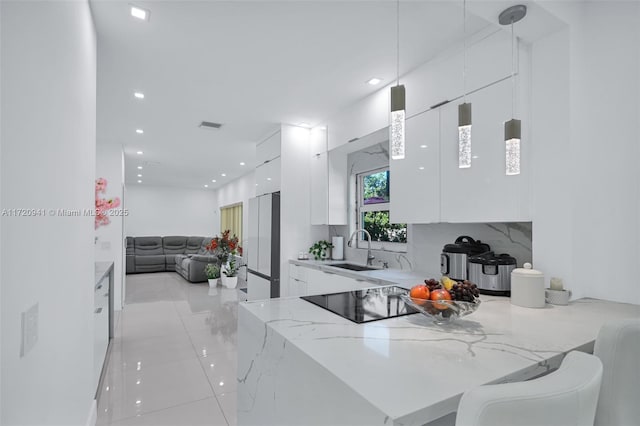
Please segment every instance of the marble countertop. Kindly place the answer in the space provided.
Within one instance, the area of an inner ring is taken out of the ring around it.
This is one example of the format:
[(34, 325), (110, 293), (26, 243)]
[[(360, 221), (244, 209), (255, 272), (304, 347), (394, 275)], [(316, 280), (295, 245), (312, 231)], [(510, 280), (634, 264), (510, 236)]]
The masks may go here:
[(430, 278), (440, 279), (441, 274), (438, 270), (430, 274), (421, 273), (408, 270), (375, 268), (375, 270), (369, 271), (354, 271), (342, 268), (332, 266), (338, 264), (351, 263), (358, 264), (358, 263), (345, 260), (329, 260), (325, 261), (307, 260), (290, 260), (289, 262), (293, 264), (319, 270), (326, 271), (356, 279), (363, 279), (378, 285), (397, 285), (406, 288), (410, 288), (416, 284), (423, 283), (425, 279)]
[[(543, 309), (529, 309), (511, 305), (508, 298), (481, 296), (482, 304), (475, 313), (452, 324), (439, 327), (426, 317), (419, 314), (362, 324), (356, 324), (299, 298), (284, 298), (241, 303), (240, 307), (263, 323), (265, 328), (263, 349), (272, 334), (276, 333), (340, 380), (398, 424), (423, 424), (455, 411), (462, 393), (471, 388), (484, 384), (524, 380), (538, 375), (558, 366), (565, 353), (575, 349), (591, 351), (596, 336), (603, 323), (610, 320), (640, 316), (640, 306), (582, 298), (565, 306), (548, 306)], [(239, 378), (249, 373), (238, 371)]]

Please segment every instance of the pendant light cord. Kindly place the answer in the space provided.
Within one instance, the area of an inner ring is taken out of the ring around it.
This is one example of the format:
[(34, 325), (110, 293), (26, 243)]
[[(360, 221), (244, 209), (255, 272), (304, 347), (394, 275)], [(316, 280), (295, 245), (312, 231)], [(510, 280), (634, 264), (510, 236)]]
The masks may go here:
[(397, 0), (397, 29), (396, 27), (397, 33), (397, 76), (396, 85), (399, 86), (400, 61), (400, 0)]
[(463, 65), (463, 102), (466, 103), (467, 99), (466, 79), (467, 67), (467, 33), (466, 10), (466, 0), (463, 0), (463, 20), (464, 42)]
[(511, 23), (511, 44), (512, 66), (512, 118), (515, 118), (515, 109), (516, 87), (515, 74), (516, 76), (515, 67), (515, 45), (514, 26), (514, 22), (512, 18)]

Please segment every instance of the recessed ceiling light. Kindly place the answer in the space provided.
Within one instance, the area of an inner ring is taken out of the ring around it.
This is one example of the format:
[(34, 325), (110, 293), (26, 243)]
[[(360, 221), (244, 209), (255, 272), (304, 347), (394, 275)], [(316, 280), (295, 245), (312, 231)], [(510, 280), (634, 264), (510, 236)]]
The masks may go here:
[(142, 174), (138, 174), (137, 177), (142, 177)]
[(145, 132), (141, 129), (136, 129), (136, 133), (141, 134), (142, 134)]
[(420, 166), (419, 169), (419, 170), (423, 170), (426, 168), (424, 166)]
[(319, 130), (326, 130), (326, 127), (324, 126), (320, 126), (316, 128)]
[(142, 170), (144, 168), (141, 166), (137, 166), (138, 171), (139, 170)]
[(243, 166), (245, 165), (245, 162), (240, 162), (240, 165)]
[(298, 124), (299, 127), (303, 127), (308, 128), (311, 126), (309, 124), (305, 122), (302, 122)]
[(136, 182), (141, 183), (142, 183), (142, 180), (139, 180)]
[(138, 155), (142, 155), (143, 153), (143, 151), (138, 151), (136, 152)]
[(131, 16), (145, 21), (149, 19), (149, 11), (138, 7), (132, 6), (131, 5), (130, 13), (131, 11)]
[(269, 177), (265, 180), (269, 181), (273, 180)]
[(223, 177), (226, 177), (226, 173), (221, 173), (222, 178)]
[(366, 82), (370, 85), (376, 85), (380, 83), (382, 79), (376, 78), (375, 77), (370, 79)]
[(427, 145), (420, 145), (420, 148), (424, 149), (428, 147)]
[(475, 155), (471, 157), (473, 158), (471, 159), (477, 159), (480, 157), (476, 155)]
[(214, 183), (218, 182), (214, 179), (210, 182)]
[(145, 95), (143, 93), (139, 92), (134, 92), (134, 97), (140, 99), (144, 99)]
[(205, 184), (204, 187), (207, 188), (208, 188), (208, 184)]

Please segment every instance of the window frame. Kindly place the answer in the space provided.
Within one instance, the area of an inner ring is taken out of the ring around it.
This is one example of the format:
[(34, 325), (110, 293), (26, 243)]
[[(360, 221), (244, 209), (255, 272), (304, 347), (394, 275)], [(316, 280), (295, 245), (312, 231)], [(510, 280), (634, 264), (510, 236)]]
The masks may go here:
[[(364, 224), (362, 218), (363, 214), (367, 212), (390, 211), (391, 197), (390, 185), (391, 175), (389, 166), (383, 167), (360, 172), (354, 174), (355, 180), (355, 229), (364, 229)], [(364, 177), (374, 174), (388, 171), (389, 201), (384, 203), (364, 204)], [(371, 250), (398, 252), (406, 253), (409, 239), (409, 226), (407, 223), (407, 243), (383, 241), (371, 241)], [(360, 249), (368, 249), (367, 241), (363, 232), (359, 232), (356, 238), (356, 247)]]

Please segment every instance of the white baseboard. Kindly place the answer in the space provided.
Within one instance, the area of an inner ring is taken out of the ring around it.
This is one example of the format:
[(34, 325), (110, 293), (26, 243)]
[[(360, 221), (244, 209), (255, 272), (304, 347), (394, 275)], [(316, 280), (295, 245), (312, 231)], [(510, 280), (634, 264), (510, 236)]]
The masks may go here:
[(86, 426), (95, 426), (97, 421), (97, 402), (94, 398), (92, 401), (90, 409), (88, 418), (86, 424)]

